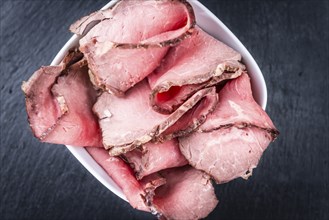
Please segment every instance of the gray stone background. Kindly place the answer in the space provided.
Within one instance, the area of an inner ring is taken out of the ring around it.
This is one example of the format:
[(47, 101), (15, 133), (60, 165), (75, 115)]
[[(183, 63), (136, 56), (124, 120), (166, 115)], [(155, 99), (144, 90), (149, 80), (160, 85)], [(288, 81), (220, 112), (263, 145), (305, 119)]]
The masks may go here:
[[(288, 1), (262, 0), (203, 0), (202, 2), (224, 22), (242, 42), (255, 58), (264, 74), (268, 89), (268, 100), (267, 111), (282, 134), (266, 151), (252, 177), (247, 181), (240, 179), (215, 187), (220, 203), (207, 219), (329, 219), (329, 194), (328, 97), (329, 84), (328, 79), (328, 25), (329, 9), (327, 0), (292, 0)], [(39, 143), (32, 135), (27, 122), (24, 106), (24, 98), (20, 88), (21, 82), (28, 79), (31, 74), (42, 65), (48, 65), (71, 35), (67, 28), (73, 21), (105, 5), (106, 0), (89, 1), (85, 0), (0, 0), (1, 48), (1, 118), (0, 219), (154, 219), (152, 215), (133, 210), (129, 205), (110, 192), (80, 165), (64, 146)]]

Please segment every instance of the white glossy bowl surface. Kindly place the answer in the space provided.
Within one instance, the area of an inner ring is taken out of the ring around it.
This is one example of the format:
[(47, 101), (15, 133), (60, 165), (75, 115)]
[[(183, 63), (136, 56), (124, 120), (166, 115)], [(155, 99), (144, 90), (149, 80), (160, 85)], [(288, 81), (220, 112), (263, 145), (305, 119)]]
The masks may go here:
[[(196, 0), (191, 0), (188, 2), (193, 6), (196, 17), (197, 23), (201, 28), (213, 36), (231, 47), (240, 53), (243, 58), (243, 62), (246, 66), (252, 82), (253, 95), (256, 101), (265, 109), (267, 101), (267, 90), (264, 78), (257, 64), (249, 52), (231, 31), (209, 10), (198, 1)], [(105, 186), (119, 197), (127, 201), (127, 200), (121, 189), (117, 185), (97, 163), (84, 148), (71, 146), (66, 146), (70, 151), (89, 172)], [(70, 40), (66, 43), (56, 56), (50, 65), (58, 65), (66, 54), (70, 48), (77, 46), (80, 38), (76, 35), (73, 35)], [(106, 5), (101, 9), (106, 9), (115, 4), (119, 0), (113, 0)]]

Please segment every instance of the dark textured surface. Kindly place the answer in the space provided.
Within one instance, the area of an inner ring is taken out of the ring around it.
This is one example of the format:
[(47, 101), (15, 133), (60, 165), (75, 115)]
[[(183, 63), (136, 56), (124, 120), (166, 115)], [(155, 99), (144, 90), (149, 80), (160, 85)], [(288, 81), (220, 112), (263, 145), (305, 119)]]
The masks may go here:
[[(204, 4), (212, 10), (236, 35), (253, 55), (262, 70), (268, 86), (268, 104), (267, 111), (281, 132), (279, 139), (269, 147), (250, 180), (246, 181), (240, 179), (217, 187), (220, 204), (207, 219), (329, 219), (329, 195), (328, 92), (329, 88), (328, 75), (328, 22), (329, 12), (328, 1), (315, 0), (268, 1), (204, 0)], [(133, 210), (129, 205), (110, 192), (88, 173), (68, 151), (65, 147), (39, 143), (32, 135), (26, 120), (23, 95), (20, 90), (21, 80), (27, 80), (32, 73), (42, 65), (48, 65), (59, 50), (71, 35), (68, 30), (69, 25), (78, 18), (103, 6), (107, 0), (88, 1), (80, 0), (69, 1), (13, 0), (1, 0), (1, 31), (1, 138), (0, 219), (154, 219), (151, 215)]]

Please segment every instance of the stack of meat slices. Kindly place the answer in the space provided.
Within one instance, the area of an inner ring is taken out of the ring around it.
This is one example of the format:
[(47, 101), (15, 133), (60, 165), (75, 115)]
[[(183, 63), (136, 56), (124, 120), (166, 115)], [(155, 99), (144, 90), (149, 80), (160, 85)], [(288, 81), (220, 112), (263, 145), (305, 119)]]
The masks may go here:
[(36, 137), (45, 142), (85, 147), (88, 152), (120, 187), (133, 207), (140, 210), (152, 212), (162, 218), (175, 219), (197, 219), (206, 217), (218, 204), (211, 179), (218, 183), (224, 183), (239, 177), (249, 177), (269, 143), (277, 137), (278, 133), (271, 120), (253, 98), (249, 79), (239, 53), (209, 35), (196, 25), (192, 7), (184, 0), (152, 0), (148, 1), (120, 1), (112, 8), (94, 13), (79, 20), (71, 26), (70, 30), (81, 36), (79, 48), (70, 51), (60, 65), (42, 67), (26, 82), (22, 86), (26, 99), (26, 107), (31, 128)]

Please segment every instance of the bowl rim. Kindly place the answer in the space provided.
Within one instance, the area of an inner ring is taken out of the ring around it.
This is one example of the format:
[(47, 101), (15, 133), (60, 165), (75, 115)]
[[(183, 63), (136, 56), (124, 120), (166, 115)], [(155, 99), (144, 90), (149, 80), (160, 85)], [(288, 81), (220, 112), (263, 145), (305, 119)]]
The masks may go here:
[[(203, 4), (197, 0), (186, 0), (191, 4), (194, 9), (196, 16), (198, 21), (198, 12), (200, 12), (200, 17), (205, 16), (205, 19), (210, 18), (217, 26), (223, 30), (226, 35), (226, 40), (229, 39), (232, 41), (231, 43), (225, 42), (225, 39), (221, 39), (220, 36), (214, 36), (216, 38), (222, 41), (237, 51), (242, 55), (242, 61), (250, 63), (248, 65), (246, 64), (248, 72), (250, 67), (252, 70), (252, 75), (249, 74), (252, 82), (250, 83), (253, 85), (257, 85), (256, 89), (261, 91), (261, 93), (257, 100), (258, 104), (265, 110), (267, 102), (267, 90), (265, 81), (262, 73), (259, 67), (254, 59), (250, 53), (240, 41), (224, 23), (207, 8)], [(86, 169), (99, 181), (112, 192), (118, 196), (123, 200), (128, 201), (122, 190), (118, 186), (104, 170), (90, 155), (85, 149), (84, 147), (77, 147), (69, 145), (66, 145), (67, 148)], [(57, 54), (52, 61), (50, 65), (58, 65), (62, 60), (69, 50), (73, 47), (77, 45), (80, 38), (78, 35), (74, 34), (64, 45)], [(117, 3), (120, 0), (112, 0), (99, 10), (105, 10)], [(210, 34), (211, 30), (204, 29), (204, 28), (201, 24), (200, 27)], [(253, 91), (254, 93), (255, 88), (253, 86)]]

